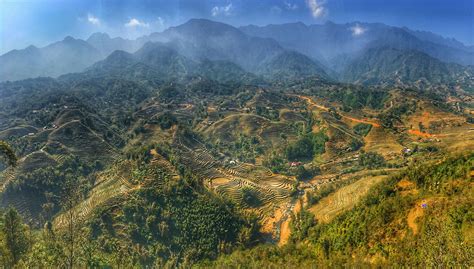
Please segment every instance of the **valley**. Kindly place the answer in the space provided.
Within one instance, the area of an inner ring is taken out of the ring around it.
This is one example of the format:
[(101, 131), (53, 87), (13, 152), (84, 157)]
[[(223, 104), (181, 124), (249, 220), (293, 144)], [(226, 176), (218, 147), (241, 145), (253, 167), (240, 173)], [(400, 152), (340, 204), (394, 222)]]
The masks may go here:
[[(425, 48), (426, 42), (407, 30), (392, 49), (384, 42), (398, 37), (400, 28), (369, 24), (377, 34), (377, 39), (337, 44), (347, 54), (353, 46), (361, 49), (337, 72), (331, 63), (342, 57), (307, 29), (321, 33), (328, 27), (343, 29), (341, 25), (275, 25), (267, 32), (265, 27), (249, 26), (240, 28), (204, 19), (192, 19), (184, 24), (134, 40), (110, 39), (107, 35), (95, 34), (86, 41), (69, 37), (50, 46), (16, 51), (0, 56), (5, 64), (19, 64), (2, 70), (0, 88), (0, 140), (11, 146), (18, 159), (14, 165), (0, 165), (0, 204), (4, 212), (13, 208), (34, 235), (28, 248), (16, 262), (27, 268), (39, 263), (39, 267), (62, 267), (72, 241), (81, 246), (76, 263), (94, 263), (98, 267), (152, 268), (203, 267), (234, 268), (269, 268), (310, 267), (319, 264), (324, 267), (381, 266), (396, 265), (414, 267), (436, 265), (436, 254), (430, 250), (434, 240), (442, 240), (454, 252), (443, 265), (472, 266), (473, 242), (473, 195), (474, 110), (472, 66), (465, 65), (473, 53), (466, 48), (450, 48), (451, 55), (441, 53), (444, 43)], [(76, 57), (74, 43), (80, 43), (83, 62), (74, 67), (43, 73), (41, 60), (52, 48), (61, 47)], [(303, 36), (289, 40), (275, 33), (286, 26), (289, 30), (296, 27), (320, 45), (321, 56), (298, 43)], [(28, 73), (13, 56), (24, 53), (38, 53), (44, 51)], [(419, 252), (407, 254), (408, 249), (421, 245)], [(441, 237), (429, 229), (439, 229)], [(43, 256), (56, 257), (44, 262)]]

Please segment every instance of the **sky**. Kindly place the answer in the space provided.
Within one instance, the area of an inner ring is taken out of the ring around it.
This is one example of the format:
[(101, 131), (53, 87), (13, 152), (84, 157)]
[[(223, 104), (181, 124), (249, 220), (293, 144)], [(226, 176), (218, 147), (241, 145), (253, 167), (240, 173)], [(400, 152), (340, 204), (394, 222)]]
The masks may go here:
[(178, 25), (192, 18), (206, 18), (238, 26), (251, 24), (262, 25), (301, 21), (307, 24), (320, 24), (330, 21), (341, 23), (357, 21), (362, 22), (379, 22), (395, 26), (405, 26), (412, 29), (430, 31), (450, 38), (454, 38), (468, 45), (474, 45), (474, 0), (208, 0), (38, 0), (0, 0), (0, 54), (15, 49), (21, 49), (31, 45), (41, 47), (53, 42), (61, 40), (67, 35), (85, 39), (95, 32), (105, 32), (112, 36), (121, 36), (127, 38), (135, 38), (142, 35), (163, 30), (171, 26)]

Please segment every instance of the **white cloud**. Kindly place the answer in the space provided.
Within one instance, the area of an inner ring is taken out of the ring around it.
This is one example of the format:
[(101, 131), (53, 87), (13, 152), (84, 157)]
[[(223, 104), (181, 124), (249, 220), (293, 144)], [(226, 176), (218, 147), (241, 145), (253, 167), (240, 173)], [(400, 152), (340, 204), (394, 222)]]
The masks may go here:
[(150, 24), (139, 20), (135, 18), (131, 18), (125, 25), (127, 27), (133, 28), (136, 27), (142, 27), (149, 28), (150, 26)]
[(222, 15), (227, 16), (231, 15), (232, 13), (233, 7), (232, 3), (227, 4), (229, 5), (223, 6), (214, 6), (211, 10), (211, 15), (214, 17)]
[(287, 2), (283, 3), (285, 4), (285, 8), (288, 10), (294, 10), (298, 9), (298, 5), (293, 3)]
[(91, 14), (88, 14), (87, 19), (88, 22), (94, 25), (100, 25), (100, 19), (96, 17)]
[(316, 0), (306, 0), (307, 5), (310, 10), (313, 17), (318, 18), (323, 16), (327, 13), (327, 9), (324, 6), (324, 1)]
[(365, 33), (367, 29), (365, 28), (364, 28), (358, 24), (357, 24), (349, 29), (352, 31), (352, 35), (355, 36), (359, 36)]

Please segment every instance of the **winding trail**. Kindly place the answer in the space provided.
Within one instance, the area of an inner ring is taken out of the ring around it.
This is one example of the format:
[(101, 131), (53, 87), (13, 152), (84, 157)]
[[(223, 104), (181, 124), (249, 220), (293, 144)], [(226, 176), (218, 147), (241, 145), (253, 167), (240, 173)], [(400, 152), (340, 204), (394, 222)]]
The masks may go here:
[[(373, 126), (374, 127), (380, 127), (382, 126), (378, 123), (365, 119), (359, 119), (355, 118), (339, 113), (341, 116), (342, 117), (349, 120), (360, 123), (369, 124)], [(307, 96), (298, 95), (294, 95), (301, 99), (305, 100), (309, 105), (325, 111), (329, 111), (329, 108), (326, 107), (318, 104), (314, 102), (314, 100)]]

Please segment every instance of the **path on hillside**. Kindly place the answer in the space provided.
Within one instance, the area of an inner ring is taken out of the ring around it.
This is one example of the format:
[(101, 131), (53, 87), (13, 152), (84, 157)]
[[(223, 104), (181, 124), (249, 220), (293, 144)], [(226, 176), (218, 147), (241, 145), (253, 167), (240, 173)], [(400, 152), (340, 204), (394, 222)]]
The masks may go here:
[[(298, 95), (294, 95), (301, 99), (305, 100), (309, 105), (325, 111), (329, 111), (329, 108), (326, 107), (322, 105), (318, 104), (311, 98), (307, 96)], [(339, 113), (341, 116), (342, 117), (355, 122), (367, 124), (371, 125), (374, 127), (380, 127), (382, 126), (378, 123), (365, 119), (359, 119), (355, 118)]]

